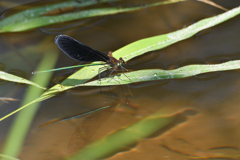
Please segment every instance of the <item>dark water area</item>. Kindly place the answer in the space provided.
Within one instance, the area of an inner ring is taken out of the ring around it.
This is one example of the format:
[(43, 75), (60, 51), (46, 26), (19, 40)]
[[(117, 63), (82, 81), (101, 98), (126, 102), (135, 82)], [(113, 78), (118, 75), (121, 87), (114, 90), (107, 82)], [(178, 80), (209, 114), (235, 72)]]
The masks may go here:
[[(169, 115), (178, 113), (185, 117), (151, 136), (141, 140), (137, 143), (117, 153), (111, 155), (106, 159), (113, 160), (148, 159), (152, 160), (159, 159), (169, 159), (186, 160), (190, 157), (219, 158), (229, 159), (240, 153), (239, 137), (240, 131), (240, 109), (239, 105), (240, 83), (240, 70), (226, 71), (203, 74), (187, 78), (155, 81), (151, 82), (135, 83), (129, 85), (108, 87), (80, 87), (66, 91), (42, 102), (26, 138), (19, 158), (25, 160), (56, 160), (63, 159), (91, 142), (136, 122), (152, 114), (160, 109), (165, 109)], [(188, 1), (179, 3), (147, 8), (137, 11), (74, 21), (35, 29), (25, 32), (0, 34), (0, 69), (27, 79), (31, 78), (32, 74), (44, 53), (44, 48), (37, 48), (38, 45), (47, 39), (46, 46), (55, 46), (54, 39), (57, 34), (66, 34), (91, 47), (103, 52), (114, 51), (128, 44), (141, 39), (176, 31), (203, 19), (223, 13), (224, 11), (209, 5), (196, 1)], [(145, 69), (171, 69), (193, 64), (215, 64), (240, 59), (240, 26), (239, 15), (219, 25), (202, 31), (190, 38), (160, 50), (150, 52), (129, 61), (123, 66), (130, 71)], [(0, 113), (1, 117), (21, 106), (21, 102), (28, 86), (10, 82), (0, 81), (0, 97), (12, 97), (21, 101), (5, 103), (0, 101)], [(1, 2), (0, 13), (4, 15), (11, 15), (15, 8), (20, 8), (23, 4), (38, 5), (29, 1), (16, 1)], [(50, 121), (88, 112), (104, 106), (112, 106), (112, 107), (70, 120), (64, 121), (41, 128), (40, 126)], [(12, 122), (15, 116), (0, 122), (0, 149), (2, 149)], [(48, 87), (52, 86), (77, 70), (72, 69), (55, 72)], [(59, 50), (59, 58), (55, 68), (79, 64), (65, 55)], [(130, 1), (102, 4), (99, 7), (119, 6), (126, 7), (143, 5), (144, 1)], [(240, 1), (232, 0), (217, 0), (216, 3), (228, 9), (240, 6)], [(186, 110), (191, 110), (195, 114), (187, 114)], [(43, 1), (39, 4), (48, 4), (48, 1)]]

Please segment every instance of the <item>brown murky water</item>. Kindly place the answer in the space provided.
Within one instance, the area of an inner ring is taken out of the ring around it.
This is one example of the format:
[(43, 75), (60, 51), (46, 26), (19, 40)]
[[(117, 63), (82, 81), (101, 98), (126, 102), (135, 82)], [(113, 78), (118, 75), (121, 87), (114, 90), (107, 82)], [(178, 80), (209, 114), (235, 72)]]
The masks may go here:
[[(222, 158), (229, 159), (240, 153), (240, 127), (240, 109), (239, 105), (240, 85), (240, 70), (204, 74), (184, 79), (166, 80), (133, 84), (129, 85), (133, 98), (129, 92), (127, 86), (110, 88), (106, 87), (91, 87), (77, 88), (63, 93), (42, 103), (30, 130), (19, 159), (28, 160), (53, 160), (62, 159), (89, 143), (121, 128), (138, 121), (162, 108), (169, 110), (169, 114), (180, 113), (182, 118), (148, 138), (142, 140), (123, 151), (110, 156), (109, 160), (155, 159), (181, 160), (190, 159), (195, 156), (205, 158)], [(0, 62), (3, 70), (8, 72), (13, 71), (18, 75), (29, 79), (34, 68), (41, 56), (32, 54), (25, 57), (19, 56), (18, 52), (27, 46), (35, 45), (47, 37), (51, 39), (49, 45), (54, 45), (54, 37), (59, 34), (66, 34), (94, 48), (104, 52), (115, 50), (137, 40), (170, 32), (177, 30), (205, 18), (219, 14), (224, 11), (196, 1), (188, 1), (180, 3), (149, 8), (134, 12), (102, 17), (91, 20), (90, 24), (69, 30), (62, 31), (62, 26), (45, 27), (22, 33), (0, 34)], [(148, 53), (130, 61), (125, 66), (129, 71), (153, 68), (170, 69), (192, 64), (220, 63), (231, 60), (240, 59), (240, 23), (239, 16), (219, 25), (203, 31), (191, 38), (175, 44), (164, 49)], [(22, 100), (27, 85), (1, 82), (1, 97), (12, 97)], [(53, 119), (67, 117), (112, 104), (113, 107), (78, 118), (39, 128), (39, 126)], [(2, 147), (13, 117), (0, 123), (0, 147)], [(1, 116), (5, 115), (20, 105), (20, 102), (0, 103)], [(67, 57), (59, 51), (59, 59), (56, 67), (69, 66), (77, 64), (76, 62)], [(240, 1), (232, 0), (222, 0), (217, 2), (226, 8), (231, 9), (240, 5)], [(54, 84), (57, 77), (70, 75), (74, 70), (62, 71), (54, 73), (53, 80), (50, 85)], [(0, 8), (1, 12), (16, 5), (21, 5), (16, 2), (7, 6)], [(125, 4), (130, 6), (140, 2), (132, 1)], [(192, 113), (184, 112), (189, 109)], [(10, 57), (6, 53), (13, 53)], [(118, 107), (113, 106), (120, 103)]]

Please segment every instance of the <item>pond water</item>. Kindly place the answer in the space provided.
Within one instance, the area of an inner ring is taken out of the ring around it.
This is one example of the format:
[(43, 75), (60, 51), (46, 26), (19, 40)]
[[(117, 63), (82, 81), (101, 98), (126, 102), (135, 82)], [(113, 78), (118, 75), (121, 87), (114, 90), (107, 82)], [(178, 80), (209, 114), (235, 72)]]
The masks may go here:
[[(165, 116), (176, 117), (174, 121), (151, 135), (104, 157), (110, 160), (147, 159), (151, 160), (160, 159), (172, 159), (183, 160), (195, 157), (208, 159), (215, 158), (231, 159), (240, 153), (239, 137), (240, 111), (239, 103), (240, 85), (240, 70), (226, 71), (203, 74), (187, 78), (155, 81), (151, 82), (135, 83), (129, 85), (109, 87), (80, 87), (66, 91), (42, 102), (29, 130), (19, 157), (24, 160), (57, 160), (65, 158), (92, 142), (137, 122), (161, 109), (166, 111)], [(4, 33), (0, 35), (0, 69), (27, 79), (31, 78), (32, 74), (48, 47), (56, 47), (54, 41), (55, 35), (66, 34), (91, 47), (103, 52), (114, 51), (126, 45), (141, 39), (172, 32), (192, 24), (202, 19), (223, 13), (224, 11), (209, 5), (196, 1), (187, 1), (179, 3), (147, 8), (137, 11), (81, 20), (38, 28), (26, 32), (12, 33)], [(240, 25), (239, 16), (214, 27), (205, 30), (186, 40), (182, 41), (160, 50), (150, 52), (129, 61), (123, 66), (130, 71), (145, 69), (172, 69), (192, 64), (215, 64), (240, 59)], [(0, 113), (1, 117), (20, 107), (28, 85), (19, 84), (5, 81), (1, 81), (1, 97), (10, 97), (20, 100), (7, 103), (0, 101)], [(5, 2), (0, 9), (2, 17), (10, 15), (21, 9), (24, 3), (31, 3), (28, 7), (50, 3), (46, 0), (40, 4), (14, 0)], [(3, 149), (9, 130), (14, 119), (15, 115), (0, 123), (0, 149)], [(53, 86), (77, 70), (72, 69), (54, 72), (48, 87)], [(40, 128), (40, 126), (50, 121), (88, 112), (106, 106), (112, 106), (105, 109), (73, 119), (57, 123)], [(55, 68), (75, 65), (79, 63), (71, 59), (57, 49), (59, 57)], [(222, 0), (216, 2), (229, 10), (240, 5), (240, 1), (230, 0)], [(119, 3), (124, 7), (130, 7), (144, 4), (144, 2), (130, 0)], [(99, 5), (98, 7), (119, 6), (118, 2)], [(101, 75), (107, 76), (109, 71)]]

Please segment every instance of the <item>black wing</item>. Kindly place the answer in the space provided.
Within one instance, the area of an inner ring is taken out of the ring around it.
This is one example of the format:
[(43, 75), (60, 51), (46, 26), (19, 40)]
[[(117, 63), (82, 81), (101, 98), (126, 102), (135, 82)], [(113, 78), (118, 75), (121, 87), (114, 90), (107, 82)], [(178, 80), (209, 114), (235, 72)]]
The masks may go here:
[(66, 35), (58, 35), (57, 37), (56, 35), (55, 41), (56, 45), (67, 55), (71, 58), (78, 61), (86, 61), (90, 62), (97, 61), (105, 61), (109, 60), (109, 56), (106, 54), (99, 51), (93, 49), (74, 39)]

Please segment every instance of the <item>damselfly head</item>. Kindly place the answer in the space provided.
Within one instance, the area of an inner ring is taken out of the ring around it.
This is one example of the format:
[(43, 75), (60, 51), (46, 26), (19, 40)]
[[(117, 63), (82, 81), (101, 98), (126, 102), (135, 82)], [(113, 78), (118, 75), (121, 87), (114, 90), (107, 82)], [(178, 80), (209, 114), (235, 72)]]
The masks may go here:
[(124, 61), (122, 57), (120, 57), (119, 60), (120, 62), (125, 64), (127, 62)]

